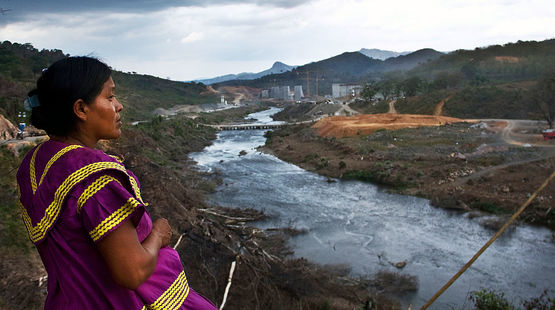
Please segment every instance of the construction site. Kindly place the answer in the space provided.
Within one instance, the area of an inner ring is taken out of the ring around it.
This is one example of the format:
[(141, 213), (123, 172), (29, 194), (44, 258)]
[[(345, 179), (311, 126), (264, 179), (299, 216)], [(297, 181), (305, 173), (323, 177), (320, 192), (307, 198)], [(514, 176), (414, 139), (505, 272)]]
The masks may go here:
[[(393, 102), (388, 113), (324, 117), (314, 124), (280, 129), (272, 134), (265, 147), (281, 159), (330, 177), (362, 179), (387, 186), (390, 191), (429, 198), (434, 205), (468, 212), (473, 211), (494, 212), (502, 216), (511, 214), (549, 175), (555, 168), (555, 139), (545, 139), (541, 132), (545, 127), (545, 121), (484, 119), (462, 119), (437, 115), (396, 114)], [(555, 228), (555, 211), (552, 207), (555, 203), (555, 185), (550, 185), (525, 213), (521, 220)], [(329, 104), (309, 108), (291, 107), (276, 115), (276, 119), (291, 121), (312, 117)], [(328, 115), (344, 113), (344, 105), (335, 105)], [(490, 218), (485, 225), (497, 225)]]

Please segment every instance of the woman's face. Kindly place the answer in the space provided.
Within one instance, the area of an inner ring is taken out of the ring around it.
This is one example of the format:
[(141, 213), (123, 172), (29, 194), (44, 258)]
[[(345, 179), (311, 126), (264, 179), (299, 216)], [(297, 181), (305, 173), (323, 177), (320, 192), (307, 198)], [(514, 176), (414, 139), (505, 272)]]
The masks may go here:
[(104, 139), (117, 139), (121, 134), (121, 126), (122, 124), (119, 113), (123, 107), (115, 97), (115, 84), (111, 76), (104, 84), (100, 93), (91, 104), (88, 105), (89, 111), (87, 118), (87, 129), (88, 133), (97, 140)]

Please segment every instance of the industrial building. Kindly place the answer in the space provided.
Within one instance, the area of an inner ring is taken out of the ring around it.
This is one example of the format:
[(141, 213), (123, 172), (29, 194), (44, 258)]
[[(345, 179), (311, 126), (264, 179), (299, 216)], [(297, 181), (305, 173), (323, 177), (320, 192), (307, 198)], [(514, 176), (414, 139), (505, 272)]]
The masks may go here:
[(359, 95), (362, 89), (362, 86), (357, 84), (332, 83), (332, 97), (334, 98), (338, 98), (348, 96), (354, 97)]
[(272, 87), (268, 90), (269, 89), (262, 90), (260, 97), (263, 98), (269, 98), (285, 100), (285, 101), (300, 100), (304, 97), (302, 86), (298, 85), (294, 87), (294, 91), (291, 91), (290, 86), (276, 86)]
[(303, 90), (301, 85), (298, 85), (294, 86), (294, 97), (295, 101), (299, 101), (304, 97)]

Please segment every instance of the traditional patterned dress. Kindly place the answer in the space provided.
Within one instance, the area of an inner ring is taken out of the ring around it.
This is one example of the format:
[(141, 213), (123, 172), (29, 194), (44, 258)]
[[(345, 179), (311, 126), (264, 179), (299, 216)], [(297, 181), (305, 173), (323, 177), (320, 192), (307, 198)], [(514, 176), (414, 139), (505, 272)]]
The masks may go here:
[(136, 228), (139, 241), (143, 241), (152, 231), (152, 222), (141, 196), (138, 180), (120, 161), (100, 151), (77, 145), (72, 145), (50, 140), (39, 145), (30, 151), (23, 160), (17, 174), (23, 220), (28, 231), (30, 240), (35, 244), (48, 273), (47, 295), (45, 309), (216, 309), (212, 304), (189, 287), (177, 252), (168, 246), (160, 249), (154, 273), (135, 290), (130, 290), (115, 283), (95, 244), (105, 237), (127, 220), (132, 221)]

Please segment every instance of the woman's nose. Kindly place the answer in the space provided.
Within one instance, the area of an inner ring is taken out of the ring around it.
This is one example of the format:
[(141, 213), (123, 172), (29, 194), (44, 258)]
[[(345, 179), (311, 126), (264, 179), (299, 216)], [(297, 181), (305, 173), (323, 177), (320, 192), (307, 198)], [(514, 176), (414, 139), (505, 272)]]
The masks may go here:
[(123, 108), (123, 105), (119, 102), (120, 101), (116, 99), (116, 103), (115, 108), (116, 108), (116, 112), (120, 112)]

